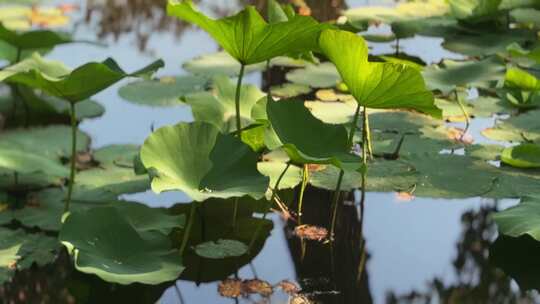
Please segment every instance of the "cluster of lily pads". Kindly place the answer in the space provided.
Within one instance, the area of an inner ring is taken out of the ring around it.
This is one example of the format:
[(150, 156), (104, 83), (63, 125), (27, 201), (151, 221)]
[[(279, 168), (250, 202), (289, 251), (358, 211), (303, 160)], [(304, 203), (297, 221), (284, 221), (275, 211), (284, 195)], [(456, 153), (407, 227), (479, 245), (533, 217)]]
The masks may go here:
[[(304, 191), (309, 186), (334, 191), (331, 233), (332, 238), (341, 201), (340, 193), (357, 189), (450, 199), (472, 197), (511, 198), (540, 195), (540, 87), (537, 4), (527, 1), (448, 0), (407, 2), (392, 8), (365, 8), (348, 10), (336, 23), (318, 23), (313, 17), (297, 15), (292, 7), (269, 1), (266, 19), (251, 5), (233, 16), (220, 19), (208, 18), (189, 1), (168, 1), (167, 14), (197, 25), (208, 33), (225, 51), (193, 59), (183, 65), (190, 75), (154, 78), (152, 74), (164, 64), (159, 60), (133, 73), (125, 73), (113, 59), (89, 63), (73, 69), (43, 57), (59, 44), (82, 43), (65, 34), (44, 30), (19, 32), (0, 26), (1, 56), (9, 62), (0, 72), (0, 108), (6, 128), (0, 132), (0, 172), (1, 202), (0, 281), (8, 281), (17, 270), (52, 262), (63, 245), (72, 256), (76, 270), (97, 275), (107, 282), (157, 284), (180, 278), (205, 282), (225, 278), (252, 259), (262, 247), (273, 225), (265, 217), (271, 208), (282, 209), (291, 204), (279, 190), (300, 187), (295, 215), (301, 225)], [(158, 128), (139, 146), (116, 145), (90, 150), (90, 138), (76, 128), (82, 119), (103, 115), (104, 108), (89, 98), (126, 77), (142, 78), (119, 89), (122, 98), (137, 104), (160, 107), (183, 105), (190, 107), (195, 121)], [(443, 47), (466, 56), (463, 60), (427, 65), (421, 59), (400, 52), (370, 56), (367, 41), (390, 43), (416, 35), (443, 37)], [(528, 233), (539, 240), (537, 219), (530, 220), (540, 201), (532, 196), (516, 207), (495, 216), (502, 233), (512, 235)], [(155, 192), (182, 191), (194, 201), (163, 210), (119, 199), (122, 194), (143, 192), (150, 188)], [(286, 72), (287, 82), (262, 91), (257, 86), (243, 83), (246, 73), (278, 68)], [(501, 144), (473, 144), (467, 129), (474, 119), (497, 118), (494, 127), (483, 131), (484, 136)], [(392, 35), (378, 36), (363, 32), (369, 25), (390, 24)], [(210, 271), (200, 271), (198, 260), (206, 261)], [(446, 123), (465, 123), (464, 130)], [(471, 88), (479, 95), (470, 99)]]

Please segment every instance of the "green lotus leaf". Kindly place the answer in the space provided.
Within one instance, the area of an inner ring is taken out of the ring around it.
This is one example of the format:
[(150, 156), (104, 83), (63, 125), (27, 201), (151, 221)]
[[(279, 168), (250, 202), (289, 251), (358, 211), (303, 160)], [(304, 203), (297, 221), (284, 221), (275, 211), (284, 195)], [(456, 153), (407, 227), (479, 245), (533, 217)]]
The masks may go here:
[(34, 233), (30, 234), (26, 233), (22, 230), (12, 230), (5, 228), (0, 228), (0, 282), (5, 283), (10, 280), (17, 270), (29, 269), (34, 263), (41, 267), (54, 261), (59, 250), (59, 244), (56, 239), (41, 233)]
[(517, 238), (501, 235), (491, 244), (489, 250), (489, 260), (490, 264), (502, 270), (505, 275), (515, 280), (520, 290), (525, 291), (540, 289), (540, 274), (538, 270), (540, 267), (540, 261), (536, 258), (540, 253), (540, 243), (528, 235)]
[(326, 30), (320, 36), (320, 46), (324, 54), (335, 64), (350, 92), (360, 105), (371, 108), (403, 108), (416, 110), (441, 118), (441, 112), (434, 104), (434, 99), (432, 93), (426, 89), (422, 76), (416, 69), (400, 64), (388, 63), (368, 62), (368, 49), (364, 39), (354, 34), (346, 31)]
[(524, 197), (518, 205), (509, 208), (492, 215), (497, 224), (499, 232), (502, 234), (514, 237), (518, 237), (526, 234), (529, 235), (538, 241), (540, 241), (540, 219), (536, 216), (540, 210), (540, 197)]
[[(210, 123), (224, 132), (231, 132), (236, 130), (235, 119), (236, 112), (235, 109), (235, 103), (236, 85), (228, 78), (224, 76), (218, 76), (214, 78), (212, 85), (212, 91), (189, 94), (184, 97), (184, 102), (191, 106), (193, 115), (196, 121), (198, 121)], [(251, 113), (254, 106), (259, 100), (266, 96), (255, 85), (243, 85), (240, 97), (240, 115), (245, 124), (242, 125), (247, 125), (253, 122)]]
[(533, 63), (540, 64), (540, 47), (536, 46), (536, 47), (530, 50), (525, 49), (521, 47), (518, 43), (513, 43), (507, 47), (507, 50), (511, 57), (516, 58), (525, 58), (532, 61)]
[[(263, 162), (259, 162), (257, 166), (260, 173), (270, 178), (270, 184), (273, 188), (274, 186), (284, 170), (287, 165), (285, 162), (273, 161), (267, 161)], [(302, 169), (294, 165), (290, 165), (282, 179), (279, 184), (278, 189), (285, 189), (294, 188), (302, 182)]]
[(145, 76), (164, 66), (163, 61), (159, 60), (134, 73), (128, 74), (121, 69), (115, 61), (109, 58), (101, 63), (94, 62), (83, 65), (74, 70), (68, 68), (60, 62), (43, 59), (37, 52), (33, 56), (0, 71), (0, 81), (4, 81), (22, 84), (32, 88), (39, 89), (50, 95), (61, 98), (73, 103), (79, 102), (88, 98), (103, 90), (126, 77), (134, 77)]
[(246, 145), (232, 135), (222, 135), (214, 125), (202, 122), (182, 123), (177, 125), (160, 128), (147, 139), (141, 149), (141, 160), (146, 168), (156, 170), (156, 175), (152, 181), (152, 189), (157, 193), (174, 190), (182, 191), (195, 200), (200, 201), (212, 197), (226, 198), (248, 195), (252, 197), (259, 198), (263, 196), (268, 186), (268, 179), (259, 174), (256, 169), (257, 155)]
[(311, 17), (301, 16), (294, 16), (289, 21), (268, 24), (253, 6), (249, 6), (234, 16), (217, 20), (211, 19), (198, 11), (190, 0), (179, 1), (175, 0), (169, 0), (167, 8), (168, 14), (197, 25), (210, 34), (220, 46), (243, 65), (248, 65), (262, 62), (278, 56), (301, 53), (318, 49), (317, 40), (321, 30), (328, 27), (328, 25), (320, 24)]
[(444, 68), (440, 68), (436, 66), (426, 67), (422, 73), (426, 81), (428, 88), (432, 90), (439, 90), (446, 94), (454, 90), (456, 86), (473, 87), (487, 87), (486, 82), (496, 81), (503, 78), (505, 67), (499, 59), (495, 57), (489, 57), (480, 61), (473, 61), (459, 62), (448, 60), (443, 61)]
[(337, 86), (341, 79), (337, 71), (335, 66), (331, 63), (327, 63), (329, 62), (316, 65), (312, 64), (300, 69), (296, 69), (286, 74), (286, 79), (294, 84), (308, 86), (314, 88), (326, 88), (333, 87)]
[(504, 146), (492, 144), (475, 144), (473, 145), (469, 145), (465, 147), (465, 154), (471, 157), (488, 161), (490, 160), (493, 161), (498, 160), (501, 154), (504, 149)]
[(452, 15), (458, 19), (470, 19), (482, 17), (497, 14), (499, 6), (503, 0), (449, 0), (448, 2)]
[[(361, 161), (359, 157), (349, 153), (348, 134), (346, 128), (342, 125), (336, 125), (326, 124), (314, 117), (304, 105), (302, 102), (295, 100), (281, 100), (267, 102), (267, 110), (268, 118), (272, 127), (282, 144), (283, 148), (294, 163), (305, 164), (331, 164), (344, 169), (355, 164), (357, 168)], [(303, 124), (300, 128), (298, 124), (299, 120)]]
[(413, 37), (416, 35), (435, 37), (446, 37), (454, 34), (461, 29), (457, 20), (447, 15), (442, 16), (436, 16), (418, 19), (396, 21), (391, 24), (392, 31), (396, 36), (398, 38), (406, 38)]
[(352, 122), (358, 103), (352, 98), (350, 100), (344, 101), (307, 101), (304, 103), (305, 105), (317, 119), (329, 124), (343, 124)]
[(516, 88), (527, 91), (536, 91), (540, 90), (540, 79), (529, 73), (521, 69), (517, 68), (511, 68), (506, 71), (505, 80), (505, 86), (512, 88)]
[(540, 25), (540, 13), (537, 9), (531, 8), (521, 8), (519, 9), (515, 9), (510, 12), (510, 16), (515, 20), (515, 22), (528, 25), (531, 25), (539, 29)]
[(502, 151), (501, 158), (502, 162), (517, 168), (540, 168), (540, 146), (535, 144), (522, 144), (517, 146), (507, 148)]
[(93, 152), (93, 156), (94, 160), (98, 162), (100, 167), (104, 167), (115, 166), (122, 167), (130, 169), (134, 164), (134, 159), (139, 153), (140, 147), (136, 145), (110, 145), (101, 148)]
[[(18, 92), (28, 108), (28, 114), (21, 110), (22, 107), (18, 105), (19, 109), (12, 118), (8, 120), (9, 126), (38, 125), (60, 123), (68, 123), (70, 119), (70, 106), (62, 99), (44, 94), (39, 94), (35, 91), (29, 88), (18, 86)], [(76, 113), (76, 117), (78, 121), (88, 118), (93, 118), (98, 117), (104, 114), (105, 108), (98, 103), (92, 100), (84, 100), (75, 104)], [(14, 100), (11, 96), (5, 99), (0, 99), (0, 112), (7, 116), (13, 114)]]
[(61, 33), (48, 30), (38, 30), (23, 32), (21, 33), (8, 29), (0, 23), (0, 40), (7, 42), (12, 46), (18, 49), (23, 50), (49, 49), (61, 44), (65, 44), (74, 42), (70, 36), (66, 33)]
[(234, 257), (238, 257), (244, 255), (249, 249), (247, 245), (239, 241), (231, 240), (220, 239), (216, 241), (211, 241), (199, 244), (194, 248), (196, 254), (204, 258), (213, 259), (221, 259)]
[(121, 97), (126, 100), (136, 104), (158, 107), (164, 107), (180, 105), (182, 104), (180, 98), (188, 94), (197, 92), (205, 89), (209, 80), (205, 79), (205, 78), (193, 76), (181, 76), (177, 77), (164, 77), (159, 79), (149, 80), (141, 80), (133, 82), (121, 87), (118, 92)]
[(39, 172), (54, 176), (62, 177), (66, 177), (69, 175), (69, 171), (59, 160), (55, 160), (42, 156), (38, 153), (26, 152), (20, 150), (0, 148), (0, 168), (23, 174), (34, 173)]
[(112, 207), (97, 207), (84, 211), (71, 212), (65, 221), (59, 234), (59, 239), (68, 249), (73, 256), (76, 269), (82, 272), (96, 275), (105, 281), (125, 285), (133, 283), (139, 283), (156, 285), (161, 283), (175, 280), (185, 268), (181, 263), (181, 257), (173, 247), (167, 235), (153, 231), (143, 231), (132, 224), (126, 219), (126, 215)]

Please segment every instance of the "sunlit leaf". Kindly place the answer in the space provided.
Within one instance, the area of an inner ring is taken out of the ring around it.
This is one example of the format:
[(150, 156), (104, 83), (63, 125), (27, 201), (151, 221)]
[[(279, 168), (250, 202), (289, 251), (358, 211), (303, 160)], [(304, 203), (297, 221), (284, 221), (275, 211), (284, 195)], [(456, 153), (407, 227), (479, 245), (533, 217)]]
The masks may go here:
[(441, 117), (441, 112), (434, 104), (434, 99), (432, 93), (426, 89), (422, 76), (416, 69), (400, 64), (388, 63), (368, 62), (368, 49), (364, 39), (352, 33), (344, 31), (326, 30), (321, 34), (320, 45), (324, 53), (336, 66), (343, 80), (347, 85), (350, 92), (359, 104), (371, 108), (403, 108), (417, 110), (437, 117)]
[(522, 168), (540, 168), (540, 146), (535, 144), (522, 144), (517, 146), (507, 148), (503, 150), (501, 156), (501, 160), (505, 163), (515, 167)]

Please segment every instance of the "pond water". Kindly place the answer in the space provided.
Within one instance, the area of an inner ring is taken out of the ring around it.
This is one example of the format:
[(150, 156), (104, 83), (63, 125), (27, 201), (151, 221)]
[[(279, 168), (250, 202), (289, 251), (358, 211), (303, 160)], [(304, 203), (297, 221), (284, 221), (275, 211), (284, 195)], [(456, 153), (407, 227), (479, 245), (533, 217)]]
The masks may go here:
[[(497, 271), (487, 262), (488, 246), (498, 236), (489, 215), (491, 211), (515, 204), (515, 200), (498, 201), (478, 198), (448, 200), (417, 198), (411, 201), (402, 200), (393, 193), (367, 193), (363, 233), (366, 243), (366, 258), (364, 275), (356, 282), (346, 282), (355, 264), (343, 259), (336, 260), (339, 281), (350, 293), (348, 300), (334, 293), (336, 289), (331, 278), (332, 272), (320, 246), (308, 246), (304, 262), (300, 262), (297, 243), (290, 235), (290, 226), (278, 215), (271, 215), (274, 227), (261, 252), (250, 264), (241, 268), (237, 275), (241, 278), (257, 277), (273, 284), (285, 279), (297, 282), (303, 287), (319, 294), (322, 303), (381, 303), (392, 302), (391, 294), (396, 302), (419, 302), (432, 295), (431, 303), (437, 303), (439, 294), (457, 293), (477, 292), (477, 303), (487, 301), (494, 289), (508, 289), (506, 294), (520, 294), (517, 284), (488, 273)], [(218, 51), (218, 47), (206, 33), (193, 28), (184, 29), (179, 36), (172, 30), (157, 31), (154, 27), (157, 22), (141, 13), (136, 16), (118, 13), (107, 18), (133, 18), (133, 23), (141, 32), (149, 34), (144, 51), (140, 49), (140, 38), (132, 31), (120, 34), (117, 39), (107, 36), (104, 40), (109, 46), (104, 47), (81, 44), (57, 47), (48, 57), (63, 61), (69, 66), (77, 66), (88, 61), (99, 61), (112, 56), (127, 70), (132, 70), (157, 58), (162, 58), (167, 65), (159, 71), (158, 76), (183, 74), (180, 64), (194, 57)], [(79, 127), (91, 136), (93, 149), (112, 144), (141, 144), (157, 127), (194, 120), (189, 107), (159, 108), (144, 107), (125, 102), (117, 93), (123, 82), (94, 97), (107, 109), (102, 117), (86, 121)], [(180, 280), (176, 284), (165, 289), (158, 303), (233, 303), (218, 294), (216, 282), (199, 284)], [(102, 20), (103, 11), (96, 9), (89, 22), (84, 21), (88, 4), (100, 5), (118, 2), (117, 7), (122, 7), (121, 1), (64, 1), (57, 2), (79, 4), (81, 9), (72, 16), (75, 25), (75, 35), (79, 38), (96, 39), (96, 32), (111, 31), (106, 26), (114, 26), (118, 20)], [(444, 58), (464, 58), (460, 55), (451, 53), (440, 46), (442, 39), (422, 37), (401, 40), (401, 49), (411, 55), (420, 56), (427, 64), (437, 62)], [(124, 196), (130, 200), (137, 201), (156, 207), (169, 207), (177, 203), (190, 201), (188, 197), (176, 191), (159, 195), (149, 192)], [(481, 130), (493, 124), (493, 119), (475, 119), (470, 132), (477, 141), (488, 142), (479, 135)], [(392, 52), (392, 45), (371, 43), (374, 55)], [(235, 7), (228, 1), (202, 1), (230, 10)], [(271, 303), (287, 303), (287, 295), (276, 293), (271, 299)], [(260, 85), (262, 79), (260, 73), (252, 73), (246, 81)], [(375, 3), (371, 1), (356, 0), (347, 2), (352, 7)], [(375, 33), (389, 32), (389, 28), (383, 26), (371, 30)], [(258, 299), (242, 299), (241, 303), (255, 303)], [(350, 207), (352, 217), (357, 219), (356, 207)], [(361, 250), (351, 245), (352, 257)], [(314, 200), (323, 196), (311, 189)], [(509, 298), (499, 297), (499, 303), (504, 303)], [(306, 270), (319, 268), (319, 272)], [(305, 205), (309, 210), (310, 200)], [(533, 294), (531, 298), (539, 298)]]

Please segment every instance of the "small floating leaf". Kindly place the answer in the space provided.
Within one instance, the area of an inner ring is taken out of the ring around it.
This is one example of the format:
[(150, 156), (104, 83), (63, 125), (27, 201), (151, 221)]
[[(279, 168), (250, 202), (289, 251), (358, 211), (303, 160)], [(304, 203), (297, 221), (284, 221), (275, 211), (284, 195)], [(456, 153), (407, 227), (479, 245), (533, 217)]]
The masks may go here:
[(211, 241), (200, 244), (195, 247), (196, 254), (204, 258), (213, 259), (221, 259), (241, 256), (245, 254), (248, 250), (248, 246), (240, 241), (220, 239), (216, 241)]
[(502, 152), (501, 157), (502, 162), (518, 168), (540, 168), (540, 146), (535, 144), (522, 144), (517, 146), (505, 148)]

